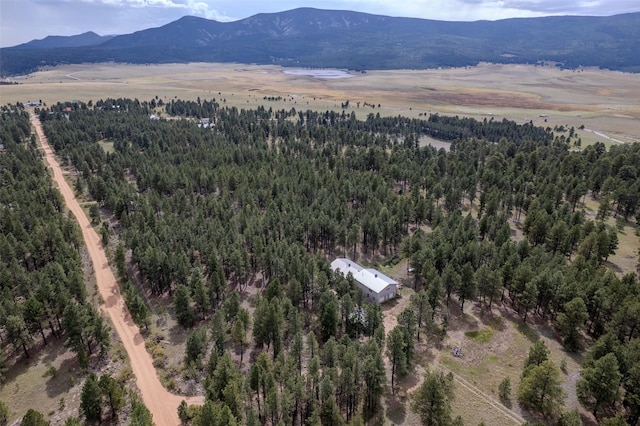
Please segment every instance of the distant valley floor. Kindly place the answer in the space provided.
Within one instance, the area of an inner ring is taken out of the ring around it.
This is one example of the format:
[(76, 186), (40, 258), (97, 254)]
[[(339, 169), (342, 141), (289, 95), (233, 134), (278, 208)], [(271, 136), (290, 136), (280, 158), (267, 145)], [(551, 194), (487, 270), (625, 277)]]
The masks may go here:
[(48, 104), (63, 101), (127, 97), (148, 100), (156, 97), (166, 102), (172, 99), (216, 99), (222, 104), (250, 109), (262, 104), (277, 109), (315, 110), (342, 109), (348, 102), (347, 112), (354, 111), (360, 119), (371, 113), (385, 115), (419, 116), (431, 113), (450, 114), (500, 120), (504, 117), (518, 121), (553, 127), (560, 125), (579, 127), (583, 125), (592, 132), (578, 131), (585, 144), (600, 141), (606, 144), (640, 141), (640, 74), (635, 74), (589, 69), (571, 71), (539, 66), (482, 64), (476, 67), (429, 70), (370, 71), (363, 73), (329, 70), (310, 72), (273, 66), (198, 63), (188, 64), (142, 65), (110, 64), (63, 65), (14, 79), (19, 85), (5, 85), (0, 88), (0, 102), (8, 102), (42, 100)]

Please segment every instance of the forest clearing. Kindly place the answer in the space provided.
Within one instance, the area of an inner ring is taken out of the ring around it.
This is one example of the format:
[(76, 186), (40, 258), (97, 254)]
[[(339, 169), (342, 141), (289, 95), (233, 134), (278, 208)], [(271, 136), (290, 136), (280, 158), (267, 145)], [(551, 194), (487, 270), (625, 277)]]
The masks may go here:
[[(476, 120), (411, 112), (414, 118), (367, 115), (352, 97), (344, 113), (299, 108), (312, 94), (296, 94), (287, 100), (265, 101), (253, 89), (240, 100), (220, 102), (223, 93), (193, 101), (155, 95), (140, 100), (120, 99), (56, 103), (34, 111), (66, 172), (67, 187), (59, 186), (68, 203), (76, 197), (90, 201), (80, 213), (82, 233), (91, 231), (89, 251), (109, 254), (96, 261), (114, 291), (117, 278), (132, 315), (122, 325), (122, 304), (109, 293), (102, 295), (129, 354), (143, 351), (145, 371), (137, 370), (138, 360), (129, 360), (139, 382), (145, 372), (154, 390), (137, 385), (157, 424), (159, 418), (201, 425), (224, 421), (251, 424), (303, 423), (421, 424), (410, 403), (423, 385), (422, 375), (445, 373), (440, 383), (446, 393), (448, 372), (454, 373), (450, 421), (468, 424), (517, 424), (523, 419), (553, 424), (576, 410), (586, 424), (620, 413), (632, 421), (637, 414), (633, 399), (638, 331), (633, 322), (638, 293), (638, 255), (637, 144), (593, 144), (575, 148), (581, 130), (567, 130), (565, 116), (555, 129), (501, 120)], [(383, 306), (366, 304), (349, 279), (335, 276), (327, 268), (329, 260), (345, 252), (403, 282), (401, 297)], [(15, 353), (36, 350), (28, 335), (38, 332), (69, 336), (70, 308), (56, 327), (54, 309), (18, 325), (28, 300), (45, 297), (42, 289), (3, 307), (19, 322), (2, 324)], [(528, 370), (550, 366), (560, 371), (562, 402), (539, 407), (519, 394), (520, 382), (533, 379), (522, 371), (537, 343), (548, 352)], [(617, 399), (593, 407), (583, 390), (575, 392), (582, 372), (615, 353), (619, 377)], [(94, 312), (86, 308), (92, 331), (79, 346), (69, 340), (68, 362), (83, 362), (87, 348), (94, 368), (96, 355), (91, 353), (105, 338)], [(29, 138), (20, 109), (2, 114), (11, 156)], [(175, 410), (181, 399), (161, 390), (155, 373), (171, 392), (202, 395), (206, 405)], [(484, 91), (467, 90), (469, 96), (454, 98), (462, 104), (491, 105)], [(345, 90), (325, 105), (350, 95), (360, 76), (332, 83)], [(26, 277), (41, 277), (38, 263), (25, 253)], [(528, 95), (505, 95), (529, 112)], [(86, 76), (75, 70), (62, 86), (81, 83)], [(3, 385), (0, 399), (20, 397), (8, 386)], [(79, 289), (70, 306), (86, 306)], [(209, 117), (215, 128), (197, 127), (202, 117)], [(593, 346), (606, 345), (608, 353), (584, 351)], [(512, 391), (503, 398), (503, 379), (509, 379)], [(559, 115), (577, 112), (555, 104)], [(153, 88), (166, 83), (157, 75)], [(51, 308), (63, 302), (45, 299)], [(556, 101), (550, 94), (545, 107)]]

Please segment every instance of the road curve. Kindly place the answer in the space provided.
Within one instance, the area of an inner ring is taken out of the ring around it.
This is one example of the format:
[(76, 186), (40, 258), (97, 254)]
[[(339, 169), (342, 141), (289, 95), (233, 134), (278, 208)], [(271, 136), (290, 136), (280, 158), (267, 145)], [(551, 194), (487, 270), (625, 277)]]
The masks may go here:
[(92, 227), (86, 215), (76, 199), (74, 193), (64, 178), (62, 171), (44, 134), (39, 118), (32, 114), (31, 119), (44, 151), (46, 160), (53, 172), (53, 178), (66, 203), (67, 208), (72, 212), (80, 226), (87, 249), (94, 268), (97, 286), (104, 302), (101, 308), (110, 318), (113, 327), (118, 334), (129, 357), (132, 370), (136, 378), (136, 384), (140, 392), (143, 401), (153, 416), (154, 423), (158, 426), (175, 426), (180, 424), (177, 412), (178, 405), (184, 399), (190, 404), (203, 404), (204, 397), (184, 397), (170, 393), (162, 386), (154, 368), (151, 357), (146, 350), (143, 338), (137, 326), (132, 320), (125, 303), (116, 280), (109, 266), (107, 258), (98, 235)]

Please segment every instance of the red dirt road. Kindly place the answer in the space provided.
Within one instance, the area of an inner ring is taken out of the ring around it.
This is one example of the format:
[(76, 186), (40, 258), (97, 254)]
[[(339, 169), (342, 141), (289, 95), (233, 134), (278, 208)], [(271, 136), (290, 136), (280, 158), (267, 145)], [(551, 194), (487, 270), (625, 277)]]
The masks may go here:
[(119, 287), (109, 266), (107, 258), (98, 235), (92, 227), (86, 215), (76, 199), (72, 190), (65, 180), (61, 169), (45, 136), (39, 119), (32, 115), (31, 119), (45, 153), (46, 159), (53, 172), (53, 178), (57, 184), (68, 208), (74, 215), (80, 226), (84, 240), (94, 268), (98, 290), (104, 301), (102, 309), (110, 318), (113, 328), (118, 334), (128, 354), (132, 370), (136, 377), (136, 383), (144, 403), (148, 408), (153, 416), (154, 423), (158, 426), (173, 426), (181, 424), (177, 413), (178, 404), (184, 399), (190, 404), (203, 404), (204, 397), (184, 397), (170, 393), (161, 384), (152, 363), (152, 358), (146, 350), (143, 338), (138, 328), (132, 320), (121, 294)]

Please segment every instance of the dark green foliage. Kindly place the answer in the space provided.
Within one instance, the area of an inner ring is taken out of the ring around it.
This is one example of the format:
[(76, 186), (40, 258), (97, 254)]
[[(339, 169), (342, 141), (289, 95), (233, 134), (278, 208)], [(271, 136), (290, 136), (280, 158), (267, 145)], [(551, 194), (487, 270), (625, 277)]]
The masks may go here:
[(210, 401), (206, 401), (205, 404), (197, 409), (195, 415), (191, 424), (198, 426), (235, 426), (239, 424), (227, 405), (220, 405)]
[(243, 357), (246, 346), (248, 342), (247, 333), (250, 327), (250, 316), (249, 312), (245, 308), (241, 308), (236, 315), (236, 317), (231, 330), (231, 335), (233, 343), (237, 350), (240, 354), (240, 365), (242, 365)]
[(431, 322), (433, 311), (432, 313), (432, 308), (429, 303), (429, 296), (426, 290), (423, 290), (417, 293), (413, 296), (411, 300), (414, 312), (415, 312), (416, 326), (416, 340), (419, 341), (420, 339), (420, 332), (423, 326)]
[(49, 426), (50, 422), (46, 420), (43, 414), (30, 408), (22, 419), (20, 426)]
[(100, 422), (102, 415), (102, 390), (100, 387), (98, 379), (95, 374), (91, 373), (87, 378), (82, 388), (81, 397), (80, 409), (88, 423)]
[(566, 411), (561, 414), (557, 422), (557, 426), (582, 426), (583, 424), (579, 414), (577, 410), (573, 410), (571, 411)]
[[(3, 346), (0, 353), (4, 352), (6, 344), (10, 344), (26, 357), (31, 357), (32, 347), (40, 347), (63, 332), (62, 315), (67, 305), (72, 301), (84, 303), (85, 289), (79, 252), (81, 237), (78, 227), (65, 213), (63, 199), (51, 181), (31, 133), (28, 113), (19, 105), (1, 106), (0, 127), (0, 140), (4, 148), (0, 154), (0, 260), (0, 279), (2, 290), (0, 309), (0, 326), (3, 330)], [(5, 372), (5, 358), (0, 354), (0, 382)], [(92, 334), (88, 323), (83, 331), (87, 336)]]
[(384, 364), (379, 347), (374, 340), (367, 343), (364, 348), (362, 368), (364, 387), (364, 413), (365, 417), (371, 416), (377, 409), (380, 403), (380, 399), (384, 393), (384, 389), (386, 384), (386, 378)]
[[(608, 158), (611, 166), (599, 169), (605, 180), (623, 179), (619, 167), (632, 168), (640, 149), (632, 144), (607, 151), (597, 147), (575, 152), (549, 129), (495, 120), (482, 121), (433, 115), (421, 120), (371, 115), (363, 121), (348, 113), (222, 108), (215, 100), (166, 102), (166, 112), (191, 117), (209, 117), (215, 124), (215, 130), (198, 128), (190, 119), (149, 120), (150, 102), (108, 99), (86, 108), (73, 108), (68, 121), (60, 112), (64, 104), (55, 105), (42, 116), (50, 141), (82, 174), (90, 194), (119, 220), (120, 256), (131, 253), (131, 271), (139, 270), (142, 282), (122, 288), (134, 318), (143, 322), (149, 313), (136, 287), (152, 296), (172, 296), (177, 320), (190, 327), (200, 318), (212, 341), (208, 348), (192, 333), (188, 339), (189, 371), (195, 372), (199, 355), (210, 349), (205, 378), (198, 378), (213, 405), (204, 410), (243, 423), (307, 424), (334, 419), (337, 405), (343, 421), (374, 416), (387, 389), (382, 351), (389, 331), (387, 350), (401, 347), (410, 366), (420, 327), (446, 330), (445, 293), (451, 307), (481, 298), (487, 308), (498, 299), (526, 317), (559, 318), (559, 324), (576, 324), (595, 337), (608, 331), (607, 340), (596, 344), (598, 356), (586, 357), (585, 368), (610, 351), (618, 356), (624, 400), (629, 419), (637, 415), (635, 353), (638, 282), (634, 274), (618, 277), (602, 263), (613, 242), (611, 230), (589, 219), (574, 198), (597, 177), (587, 165)], [(0, 322), (17, 316), (13, 343), (20, 345), (20, 329), (36, 335), (61, 328), (56, 317), (69, 326), (65, 336), (87, 360), (105, 334), (89, 332), (100, 322), (82, 300), (82, 281), (61, 262), (48, 262), (45, 273), (37, 273), (37, 292), (21, 291), (21, 303), (3, 303)], [(351, 277), (339, 277), (330, 270), (329, 258), (356, 249), (374, 257), (408, 257), (414, 270), (417, 293), (409, 309), (398, 315), (398, 332), (383, 329), (381, 305), (367, 303)], [(31, 270), (18, 268), (20, 245), (3, 244), (4, 232), (0, 235), (1, 277), (30, 276)], [(635, 189), (630, 181), (619, 195), (614, 183), (601, 184), (597, 196), (611, 193), (611, 214), (623, 214), (617, 207)], [(523, 378), (527, 379), (549, 356), (541, 340), (533, 346)], [(416, 141), (425, 134), (453, 141), (449, 151), (417, 146)], [(524, 224), (525, 239), (517, 244), (510, 240), (510, 222), (523, 213), (530, 220)], [(262, 287), (261, 293), (247, 301), (255, 308), (252, 324), (239, 296), (248, 284)], [(248, 374), (243, 374), (228, 352), (249, 352), (255, 355)], [(534, 393), (532, 407), (552, 417), (559, 406)], [(458, 211), (453, 207), (472, 198), (480, 206), (478, 217)], [(114, 152), (106, 155), (96, 141), (98, 132), (113, 142)], [(417, 231), (405, 238), (416, 223), (429, 224), (432, 232)], [(253, 341), (245, 340), (251, 326)], [(33, 296), (42, 304), (27, 302)], [(10, 228), (6, 219), (0, 227)]]
[(416, 317), (413, 309), (409, 307), (402, 311), (398, 316), (398, 326), (402, 333), (404, 344), (404, 352), (407, 366), (410, 367), (413, 360), (415, 349), (415, 344), (417, 325)]
[(117, 417), (119, 411), (121, 410), (125, 403), (124, 390), (123, 386), (108, 374), (103, 374), (100, 378), (98, 383), (104, 397), (110, 408), (111, 417)]
[(425, 373), (423, 382), (412, 396), (411, 407), (414, 412), (418, 413), (424, 425), (448, 425), (452, 424), (451, 413), (451, 402), (454, 398), (453, 387), (453, 378), (452, 374), (446, 375), (428, 370)]
[(569, 350), (574, 351), (578, 349), (578, 343), (579, 331), (583, 328), (584, 324), (588, 317), (587, 308), (582, 298), (577, 297), (564, 305), (564, 312), (559, 313), (557, 319), (557, 325), (564, 337), (564, 344)]
[(153, 426), (153, 422), (152, 415), (148, 409), (144, 404), (137, 396), (132, 397), (131, 406), (130, 426)]
[(196, 266), (193, 270), (191, 275), (190, 282), (190, 288), (195, 302), (201, 315), (201, 319), (204, 320), (205, 318), (205, 314), (210, 308), (210, 299), (209, 292), (205, 285), (205, 282), (201, 267)]
[(90, 208), (89, 209), (89, 215), (91, 219), (91, 221), (93, 225), (97, 225), (100, 221), (100, 216), (99, 209), (97, 204), (91, 204)]
[(134, 322), (144, 331), (148, 330), (150, 323), (150, 317), (151, 313), (149, 308), (140, 293), (131, 282), (127, 282), (123, 287), (124, 298), (128, 309)]
[(582, 369), (581, 376), (576, 385), (576, 393), (581, 404), (592, 412), (596, 418), (599, 418), (603, 412), (609, 412), (619, 400), (621, 395), (620, 390), (620, 385), (622, 378), (619, 368), (618, 361), (614, 353), (609, 353), (593, 362), (593, 366)]
[(195, 320), (195, 312), (191, 304), (192, 299), (191, 297), (189, 288), (183, 285), (177, 285), (174, 296), (174, 308), (177, 321), (182, 326), (186, 328), (193, 327)]
[(320, 336), (322, 341), (325, 342), (331, 337), (336, 335), (338, 328), (339, 315), (338, 314), (338, 304), (336, 299), (332, 292), (327, 291), (322, 294), (320, 301), (320, 327), (321, 332)]
[(202, 357), (204, 356), (204, 351), (206, 347), (207, 341), (207, 337), (206, 330), (195, 330), (190, 332), (187, 337), (185, 349), (185, 365), (188, 366), (195, 362), (196, 365), (200, 365)]
[(629, 423), (626, 422), (623, 415), (619, 414), (614, 417), (607, 418), (602, 420), (600, 423), (601, 426), (629, 426)]
[(400, 326), (396, 326), (389, 334), (387, 338), (387, 352), (386, 352), (391, 364), (392, 391), (395, 395), (395, 385), (397, 382), (397, 378), (406, 374), (408, 368), (407, 363), (406, 350), (405, 352), (406, 344), (403, 330)]
[(240, 309), (240, 298), (237, 292), (233, 291), (228, 297), (225, 301), (224, 306), (227, 321), (230, 321), (234, 319)]
[(530, 365), (523, 376), (520, 383), (518, 391), (518, 398), (522, 404), (534, 411), (541, 414), (546, 417), (552, 417), (559, 414), (564, 403), (565, 396), (560, 379), (560, 371), (556, 365), (550, 360), (546, 360), (538, 365), (534, 364)]
[(525, 360), (523, 376), (526, 375), (527, 369), (534, 366), (538, 366), (548, 359), (550, 352), (543, 340), (538, 340), (530, 347), (528, 356), (526, 360)]
[(182, 423), (184, 424), (188, 423), (191, 419), (191, 416), (189, 408), (185, 400), (182, 400), (178, 407), (178, 416)]
[(119, 280), (125, 280), (127, 277), (126, 253), (126, 249), (122, 243), (118, 243), (116, 247), (114, 254), (114, 262), (118, 276)]
[(510, 400), (511, 396), (511, 383), (510, 379), (507, 377), (503, 379), (499, 385), (498, 390), (499, 396), (501, 400), (507, 402)]

